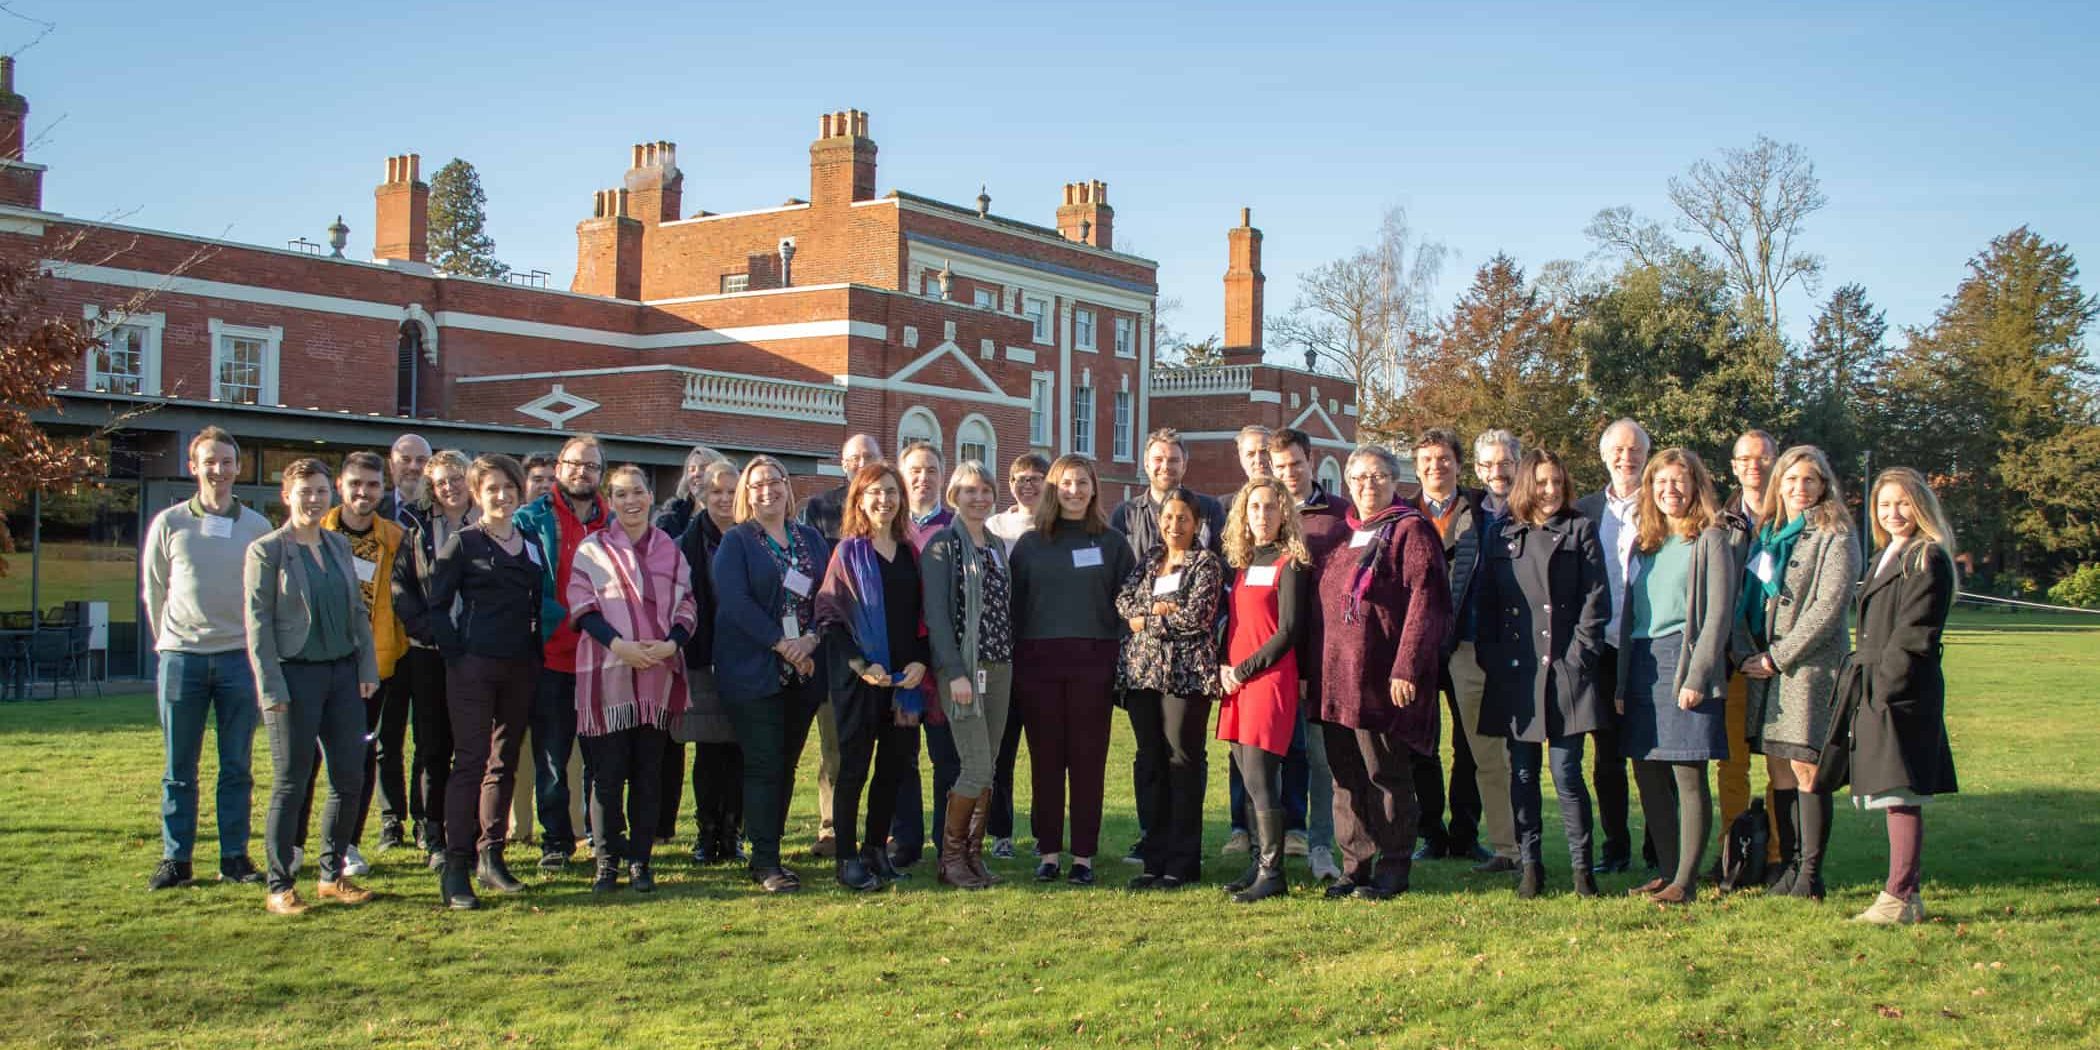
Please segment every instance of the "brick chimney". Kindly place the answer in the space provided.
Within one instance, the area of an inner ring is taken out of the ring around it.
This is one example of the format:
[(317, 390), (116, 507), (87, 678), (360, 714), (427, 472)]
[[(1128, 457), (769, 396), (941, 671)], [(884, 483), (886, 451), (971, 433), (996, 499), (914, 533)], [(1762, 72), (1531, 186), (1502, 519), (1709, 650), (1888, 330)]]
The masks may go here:
[(388, 157), (385, 181), (375, 189), (374, 258), (380, 260), (402, 260), (419, 263), (427, 263), (428, 185), (420, 180), (420, 154), (408, 154)]
[(1113, 212), (1106, 199), (1106, 184), (1099, 180), (1065, 184), (1064, 199), (1056, 214), (1058, 230), (1065, 239), (1082, 242), (1106, 250), (1112, 250)]
[(640, 299), (643, 222), (630, 216), (633, 199), (632, 191), (622, 188), (598, 191), (594, 196), (593, 215), (577, 224), (578, 260), (570, 291), (631, 300)]
[(1265, 279), (1260, 267), (1262, 232), (1251, 226), (1251, 209), (1243, 207), (1240, 226), (1228, 230), (1228, 268), (1224, 276), (1225, 294), (1224, 336), (1222, 349), (1225, 362), (1231, 364), (1258, 363), (1262, 357), (1263, 300)]
[(869, 137), (869, 116), (861, 110), (847, 110), (822, 115), (820, 122), (820, 137), (810, 145), (811, 171), (810, 203), (817, 206), (875, 199), (877, 146)]
[(676, 143), (662, 141), (634, 145), (632, 164), (624, 177), (624, 186), (629, 193), (631, 215), (647, 226), (681, 219), (682, 193), (682, 173), (675, 164)]
[(0, 204), (41, 211), (41, 200), (43, 167), (25, 162), (26, 122), (29, 107), (28, 100), (14, 91), (15, 58), (0, 54)]

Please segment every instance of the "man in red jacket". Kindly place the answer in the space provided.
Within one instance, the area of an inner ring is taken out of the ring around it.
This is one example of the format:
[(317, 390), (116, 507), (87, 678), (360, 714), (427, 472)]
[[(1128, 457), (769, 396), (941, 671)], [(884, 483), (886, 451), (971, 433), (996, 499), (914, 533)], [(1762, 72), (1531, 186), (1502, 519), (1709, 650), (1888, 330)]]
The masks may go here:
[(536, 533), (543, 572), (540, 629), (544, 644), (542, 672), (530, 720), (536, 808), (543, 832), (540, 868), (558, 872), (575, 851), (576, 831), (571, 822), (567, 767), (576, 736), (575, 677), (578, 634), (568, 621), (564, 593), (576, 550), (584, 537), (603, 529), (611, 519), (597, 493), (605, 463), (596, 437), (577, 434), (560, 447), (555, 466), (556, 487), (515, 514), (516, 523)]

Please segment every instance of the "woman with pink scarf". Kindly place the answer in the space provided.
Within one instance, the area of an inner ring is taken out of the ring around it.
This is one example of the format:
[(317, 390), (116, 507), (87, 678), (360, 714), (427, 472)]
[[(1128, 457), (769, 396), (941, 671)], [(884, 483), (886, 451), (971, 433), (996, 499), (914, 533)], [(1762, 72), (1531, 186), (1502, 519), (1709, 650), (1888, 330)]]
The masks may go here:
[(578, 734), (591, 777), (590, 820), (596, 871), (593, 892), (615, 891), (623, 861), (634, 891), (654, 890), (651, 857), (661, 798), (661, 768), (670, 726), (687, 705), (686, 668), (680, 651), (696, 625), (696, 609), (687, 561), (674, 539), (650, 524), (653, 498), (646, 475), (638, 466), (616, 467), (606, 479), (606, 493), (616, 519), (613, 526), (586, 537), (577, 549), (565, 592), (570, 619), (578, 631), (576, 697)]

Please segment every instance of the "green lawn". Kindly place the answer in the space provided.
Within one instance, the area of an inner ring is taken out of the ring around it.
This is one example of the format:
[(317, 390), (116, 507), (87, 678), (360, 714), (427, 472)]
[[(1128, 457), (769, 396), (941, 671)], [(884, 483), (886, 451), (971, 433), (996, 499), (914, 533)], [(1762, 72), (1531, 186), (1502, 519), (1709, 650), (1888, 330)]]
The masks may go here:
[[(259, 889), (212, 886), (148, 895), (142, 884), (157, 858), (158, 736), (146, 697), (0, 705), (0, 1008), (0, 1045), (131, 1046), (1142, 1046), (2095, 1045), (2100, 1005), (2100, 627), (1988, 615), (1964, 618), (1949, 647), (1954, 743), (1964, 791), (1929, 807), (1925, 896), (1936, 921), (1907, 930), (1846, 923), (1881, 881), (1886, 848), (1879, 820), (1842, 807), (1833, 843), (1832, 900), (1821, 906), (1748, 894), (1667, 912), (1620, 897), (1587, 903), (1567, 894), (1556, 818), (1547, 814), (1547, 854), (1556, 894), (1517, 903), (1506, 879), (1471, 875), (1456, 861), (1417, 866), (1413, 893), (1390, 903), (1328, 902), (1305, 886), (1275, 906), (1233, 907), (1214, 888), (1147, 897), (1113, 888), (1132, 870), (1108, 861), (1102, 888), (1036, 887), (1021, 859), (1001, 866), (1009, 883), (980, 895), (935, 889), (925, 868), (903, 888), (861, 897), (831, 887), (825, 867), (801, 857), (809, 892), (768, 900), (730, 871), (663, 861), (658, 895), (592, 898), (582, 868), (466, 915), (438, 910), (433, 879), (399, 852), (382, 857), (369, 883), (383, 895), (365, 908), (324, 907), (293, 921), (265, 915)], [(1107, 843), (1130, 841), (1127, 730), (1119, 725)], [(1211, 850), (1223, 836), (1223, 753), (1213, 749)], [(790, 833), (805, 845), (814, 822), (806, 785)]]

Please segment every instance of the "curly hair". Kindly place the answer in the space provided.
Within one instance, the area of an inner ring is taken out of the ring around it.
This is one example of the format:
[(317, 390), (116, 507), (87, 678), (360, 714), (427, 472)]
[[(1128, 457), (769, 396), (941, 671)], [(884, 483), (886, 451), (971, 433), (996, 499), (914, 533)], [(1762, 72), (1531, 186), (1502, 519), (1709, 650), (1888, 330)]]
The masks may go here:
[(1223, 546), (1227, 563), (1235, 569), (1249, 566), (1258, 545), (1247, 519), (1247, 507), (1253, 492), (1271, 491), (1284, 514), (1274, 542), (1282, 547), (1287, 560), (1299, 566), (1309, 566), (1311, 561), (1296, 503), (1283, 483), (1271, 477), (1263, 476), (1248, 480), (1234, 497), (1224, 529)]

